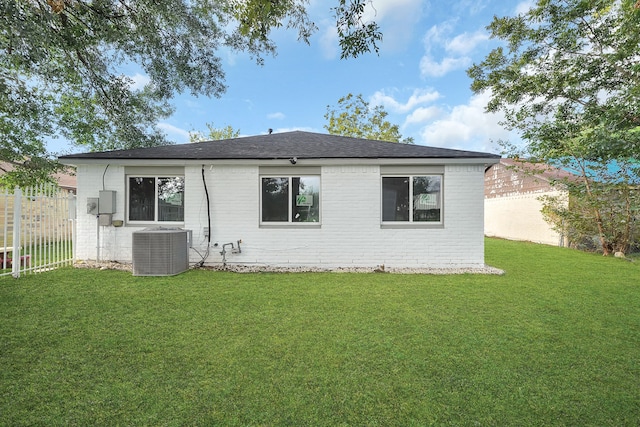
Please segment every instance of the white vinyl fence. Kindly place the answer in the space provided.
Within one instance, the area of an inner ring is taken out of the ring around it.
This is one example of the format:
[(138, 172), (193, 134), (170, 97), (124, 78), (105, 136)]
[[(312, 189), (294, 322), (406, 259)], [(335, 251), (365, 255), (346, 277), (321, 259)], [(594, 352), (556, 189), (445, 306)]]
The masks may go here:
[(0, 276), (11, 275), (16, 278), (25, 273), (36, 273), (67, 265), (72, 265), (75, 259), (74, 253), (75, 231), (75, 195), (58, 187), (51, 185), (42, 185), (36, 187), (0, 192), (0, 272)]

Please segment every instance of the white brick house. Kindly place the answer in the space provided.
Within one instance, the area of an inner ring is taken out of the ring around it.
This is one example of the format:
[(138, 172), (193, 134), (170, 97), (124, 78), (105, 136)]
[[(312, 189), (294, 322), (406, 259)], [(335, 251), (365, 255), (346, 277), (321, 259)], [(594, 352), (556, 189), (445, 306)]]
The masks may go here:
[[(227, 140), (139, 149), (61, 156), (60, 161), (77, 167), (78, 191), (77, 259), (132, 261), (132, 232), (151, 227), (180, 227), (193, 232), (189, 261), (213, 265), (222, 262), (221, 248), (224, 244), (241, 242), (242, 253), (225, 253), (227, 264), (253, 265), (327, 267), (456, 268), (484, 268), (484, 220), (483, 213), (484, 169), (499, 160), (499, 155), (358, 139), (304, 132), (289, 132)], [(100, 195), (107, 197), (110, 214), (88, 211), (86, 204), (91, 205)]]

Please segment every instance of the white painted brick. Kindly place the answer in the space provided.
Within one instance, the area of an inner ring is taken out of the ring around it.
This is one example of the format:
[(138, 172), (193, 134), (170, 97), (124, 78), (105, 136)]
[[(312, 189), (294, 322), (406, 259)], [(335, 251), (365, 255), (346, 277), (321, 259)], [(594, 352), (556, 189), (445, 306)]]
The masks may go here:
[[(259, 169), (258, 165), (236, 166), (205, 166), (205, 177), (210, 199), (212, 243), (218, 242), (219, 247), (210, 249), (209, 263), (221, 262), (221, 244), (242, 240), (242, 254), (227, 254), (227, 262), (244, 264), (298, 265), (334, 267), (341, 266), (376, 266), (384, 263), (387, 267), (478, 267), (484, 265), (483, 218), (483, 166), (455, 165), (445, 167), (444, 186), (444, 228), (380, 228), (381, 196), (380, 168), (376, 165), (332, 166), (321, 168), (321, 228), (268, 228), (259, 226)], [(123, 167), (110, 166), (105, 173), (105, 167), (81, 165), (78, 169), (78, 242), (77, 255), (79, 259), (95, 259), (97, 254), (97, 226), (95, 216), (85, 214), (84, 203), (87, 197), (96, 197), (104, 179), (105, 189), (117, 191), (117, 212), (113, 219), (124, 219), (125, 180)], [(203, 254), (208, 248), (202, 229), (208, 226), (206, 200), (200, 166), (186, 166), (185, 171), (185, 228), (193, 230), (194, 248)], [(131, 261), (131, 233), (142, 227), (100, 227), (100, 255), (102, 259)], [(195, 263), (201, 257), (192, 250), (190, 260)]]

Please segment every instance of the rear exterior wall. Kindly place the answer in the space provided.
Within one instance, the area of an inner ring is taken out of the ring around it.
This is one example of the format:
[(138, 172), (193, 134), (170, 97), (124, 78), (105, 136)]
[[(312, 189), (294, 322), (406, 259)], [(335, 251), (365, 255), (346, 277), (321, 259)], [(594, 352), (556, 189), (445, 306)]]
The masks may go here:
[[(208, 242), (203, 229), (209, 225), (204, 182), (209, 194), (211, 242), (205, 263), (214, 265), (222, 262), (221, 249), (223, 244), (241, 242), (242, 253), (226, 253), (226, 263), (241, 265), (265, 265), (287, 267), (302, 266), (326, 268), (347, 267), (440, 268), (484, 267), (483, 165), (448, 165), (444, 167), (443, 190), (443, 225), (427, 227), (387, 227), (381, 225), (381, 169), (379, 165), (355, 165), (321, 166), (321, 225), (314, 227), (287, 226), (273, 227), (260, 226), (260, 170), (258, 165), (214, 165), (204, 166), (205, 177), (203, 183), (202, 166), (185, 166), (185, 228), (193, 231), (193, 247), (190, 252), (190, 262), (198, 262), (207, 251)], [(78, 236), (77, 259), (131, 262), (132, 233), (146, 227), (127, 226), (125, 215), (125, 166), (78, 165)], [(124, 227), (99, 226), (95, 215), (86, 214), (85, 203), (87, 198), (96, 197), (101, 189), (116, 191), (116, 212), (112, 219), (125, 221)], [(295, 175), (295, 166), (291, 166), (291, 173)]]

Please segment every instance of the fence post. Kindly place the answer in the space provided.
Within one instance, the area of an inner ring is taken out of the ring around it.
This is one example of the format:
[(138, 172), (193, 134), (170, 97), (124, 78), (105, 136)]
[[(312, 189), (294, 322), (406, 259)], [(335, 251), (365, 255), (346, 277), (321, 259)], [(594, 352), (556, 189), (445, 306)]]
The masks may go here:
[(13, 239), (12, 243), (13, 247), (12, 277), (16, 278), (20, 278), (20, 265), (21, 267), (20, 259), (22, 242), (21, 244), (22, 206), (22, 190), (19, 188), (15, 188), (14, 193), (14, 202), (13, 225)]
[(76, 249), (77, 245), (76, 238), (76, 231), (77, 209), (77, 195), (70, 193), (67, 193), (68, 215), (71, 227), (71, 242), (72, 258), (71, 265), (74, 265), (76, 260)]

